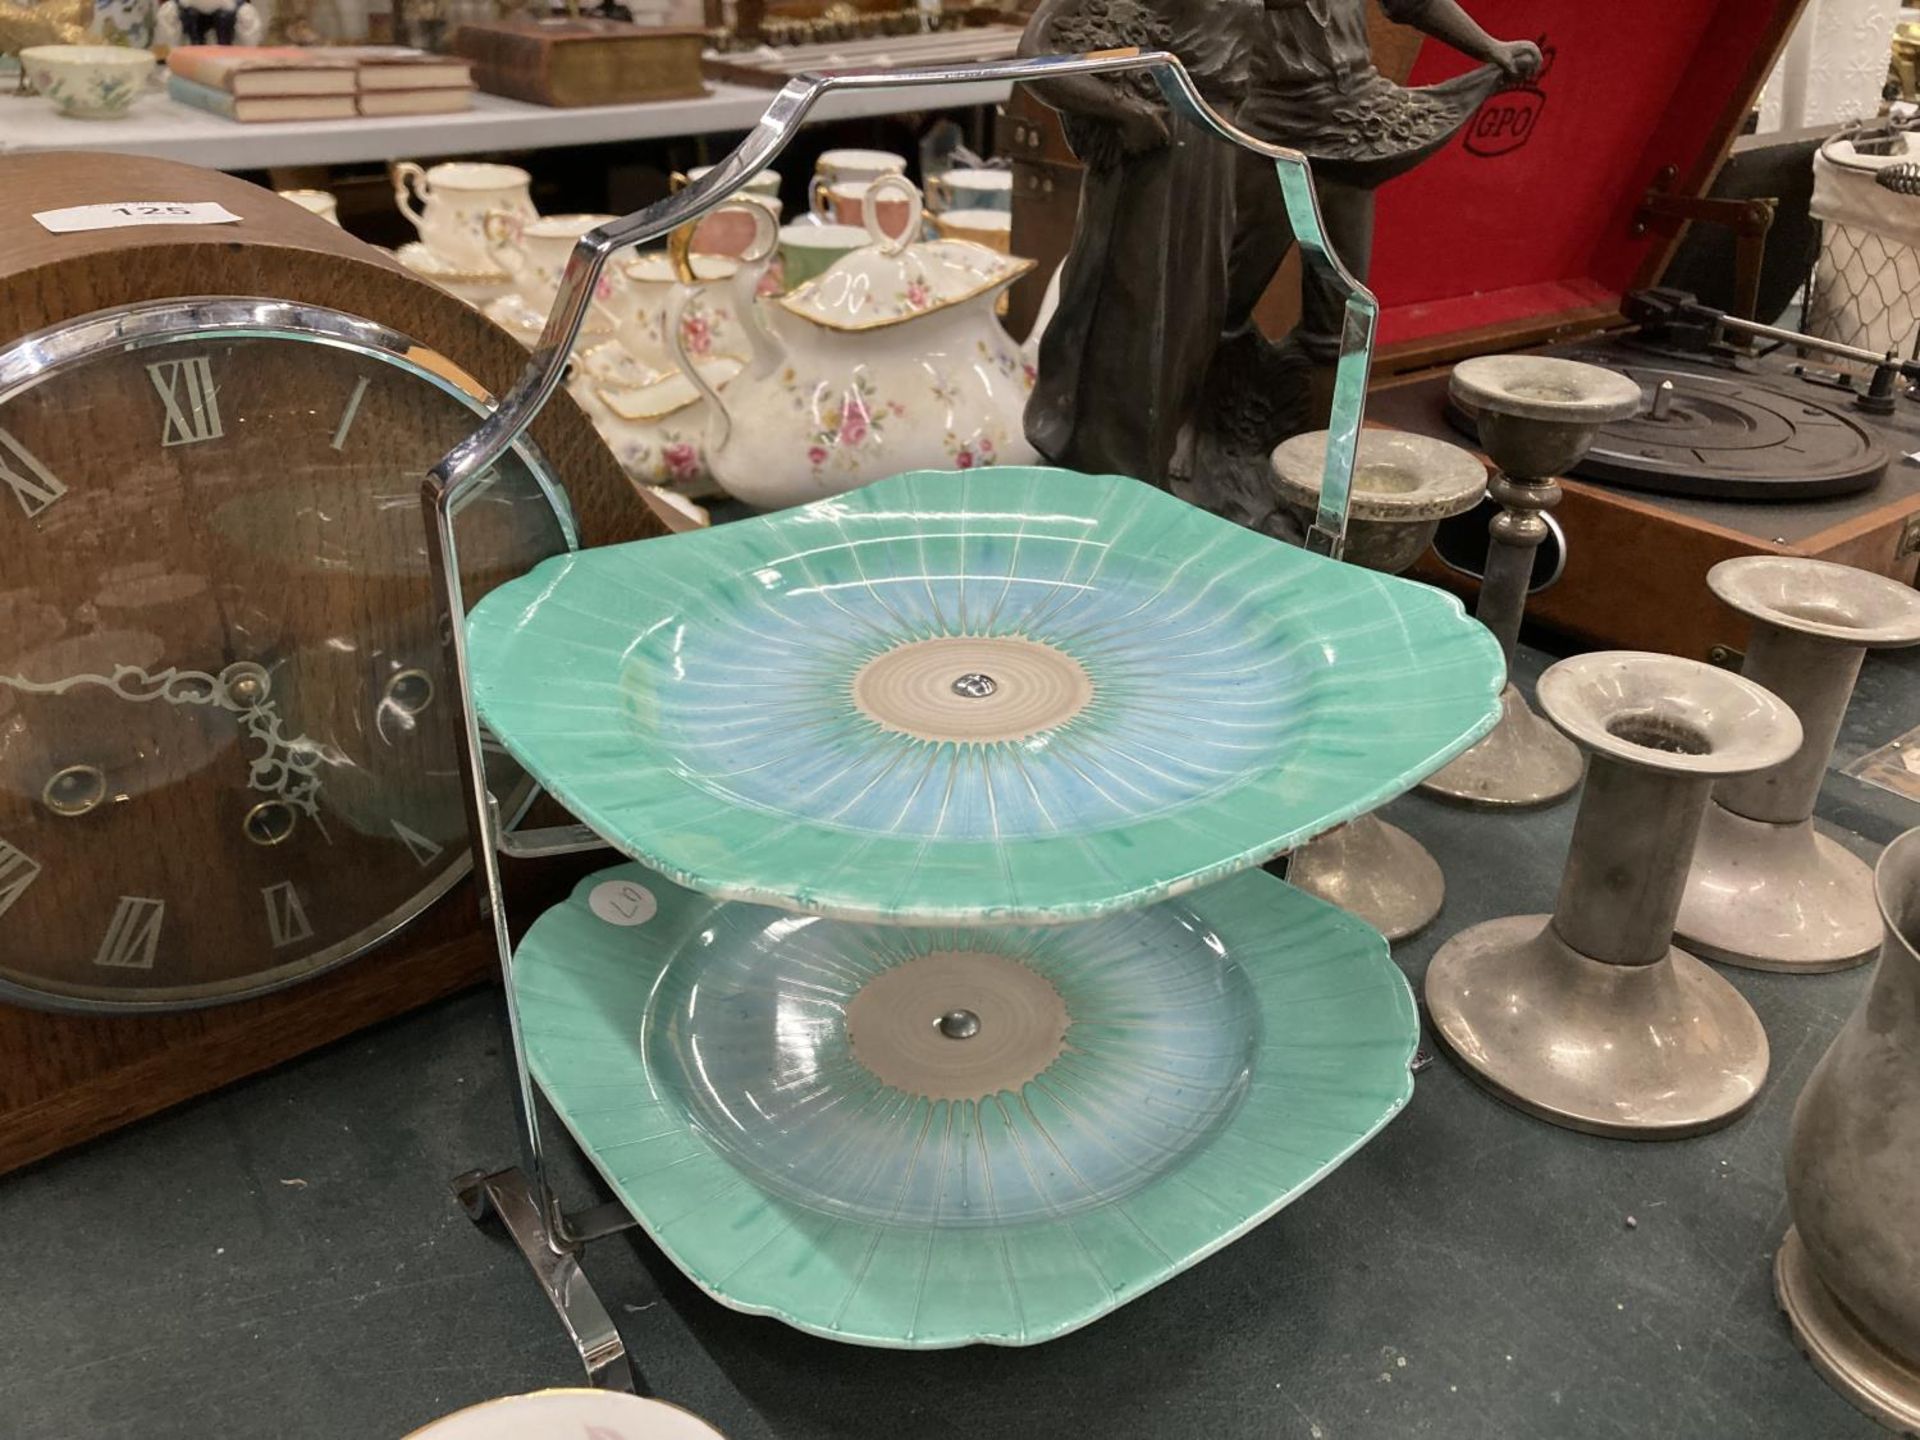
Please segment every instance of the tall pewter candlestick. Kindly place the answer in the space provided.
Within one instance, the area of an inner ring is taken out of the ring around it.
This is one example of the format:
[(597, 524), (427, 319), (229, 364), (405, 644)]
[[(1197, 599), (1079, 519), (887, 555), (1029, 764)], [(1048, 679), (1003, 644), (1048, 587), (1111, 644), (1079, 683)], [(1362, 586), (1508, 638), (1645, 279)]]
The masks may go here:
[(1813, 828), (1814, 804), (1866, 650), (1920, 644), (1920, 593), (1903, 583), (1847, 566), (1802, 558), (1751, 556), (1721, 562), (1706, 577), (1716, 596), (1754, 622), (1742, 674), (1781, 695), (1797, 712), (1806, 735), (1802, 751), (1772, 770), (1719, 783), (1706, 813), (1676, 928), (1684, 944), (1701, 955), (1731, 964), (1775, 971), (1824, 972), (1863, 964), (1879, 950), (1882, 930), (1871, 871), (1865, 862)]
[(1920, 1182), (1920, 946), (1920, 830), (1911, 830), (1887, 846), (1875, 874), (1876, 899), (1886, 934), (1871, 986), (1800, 1094), (1793, 1118), (1787, 1160), (1787, 1193), (1793, 1220), (1775, 1262), (1775, 1290), (1798, 1341), (1823, 1376), (1858, 1408), (1902, 1433), (1920, 1434)]
[(1591, 755), (1555, 913), (1493, 920), (1456, 935), (1435, 955), (1424, 984), (1434, 1030), (1474, 1078), (1504, 1100), (1551, 1122), (1591, 1133), (1666, 1139), (1700, 1133), (1728, 1123), (1752, 1102), (1766, 1074), (1769, 1055), (1765, 1031), (1746, 1000), (1710, 967), (1672, 946), (1673, 928), (1697, 831), (1715, 780), (1762, 771), (1789, 758), (1802, 742), (1800, 724), (1787, 704), (1752, 682), (1698, 662), (1638, 652), (1599, 652), (1559, 662), (1544, 674), (1537, 690), (1547, 716)]
[[(1500, 355), (1463, 360), (1452, 372), (1449, 386), (1455, 400), (1477, 415), (1480, 443), (1497, 468), (1488, 492), (1504, 509), (1490, 523), (1491, 543), (1474, 614), (1499, 638), (1511, 672), (1536, 551), (1550, 533), (1542, 513), (1560, 503), (1556, 477), (1582, 460), (1601, 425), (1639, 413), (1642, 395), (1636, 382), (1603, 367), (1534, 355)], [(1549, 803), (1571, 792), (1580, 781), (1580, 752), (1535, 715), (1511, 680), (1502, 696), (1502, 719), (1483, 740), (1422, 783), (1423, 789), (1447, 799), (1493, 807), (1526, 807)]]
[[(1487, 489), (1484, 463), (1464, 448), (1426, 437), (1381, 429), (1365, 429), (1358, 434), (1344, 560), (1391, 575), (1405, 571), (1431, 544), (1440, 520), (1473, 508)], [(1418, 840), (1375, 815), (1367, 813), (1293, 851), (1287, 874), (1289, 882), (1362, 918), (1391, 940), (1406, 938), (1432, 922), (1443, 904), (1446, 883), (1438, 863)], [(1305, 529), (1317, 514), (1328, 433), (1319, 430), (1291, 438), (1272, 451), (1271, 464), (1278, 492)]]

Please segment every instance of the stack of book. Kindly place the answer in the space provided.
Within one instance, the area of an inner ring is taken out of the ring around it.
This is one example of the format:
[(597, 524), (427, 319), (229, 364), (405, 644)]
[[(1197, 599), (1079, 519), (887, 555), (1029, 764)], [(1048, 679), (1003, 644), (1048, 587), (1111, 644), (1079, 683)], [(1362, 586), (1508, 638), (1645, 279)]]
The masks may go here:
[(176, 47), (167, 54), (168, 92), (175, 101), (243, 122), (317, 120), (452, 112), (470, 108), (474, 88), (469, 61), (400, 47), (250, 47), (213, 45)]

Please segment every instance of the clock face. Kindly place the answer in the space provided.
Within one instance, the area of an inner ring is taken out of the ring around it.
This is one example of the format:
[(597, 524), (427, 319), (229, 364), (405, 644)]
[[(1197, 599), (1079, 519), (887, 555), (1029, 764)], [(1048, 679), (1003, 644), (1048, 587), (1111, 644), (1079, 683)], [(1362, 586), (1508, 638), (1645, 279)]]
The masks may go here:
[[(197, 300), (158, 304), (76, 322), (0, 354), (0, 887), (0, 997), (62, 1008), (172, 1008), (229, 1000), (286, 984), (366, 950), (449, 888), (469, 867), (454, 728), (459, 720), (426, 553), (419, 489), (423, 476), (487, 411), (447, 362), (368, 322), (278, 302)], [(456, 520), (467, 601), (572, 543), (563, 503), (532, 449), (517, 449)], [(528, 788), (508, 761), (488, 753), (489, 784), (509, 812)]]

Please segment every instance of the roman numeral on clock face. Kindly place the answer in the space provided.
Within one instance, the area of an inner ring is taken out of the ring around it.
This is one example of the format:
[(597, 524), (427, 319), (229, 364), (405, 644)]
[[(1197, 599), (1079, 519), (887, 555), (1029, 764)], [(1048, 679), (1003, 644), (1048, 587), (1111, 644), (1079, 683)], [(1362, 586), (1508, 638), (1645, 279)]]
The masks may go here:
[(424, 868), (431, 864), (443, 853), (444, 848), (395, 819), (390, 821), (391, 828), (396, 837), (405, 845), (419, 866)]
[(0, 839), (0, 916), (4, 914), (25, 892), (39, 875), (41, 868), (38, 863), (10, 843)]
[(216, 390), (208, 358), (204, 356), (149, 364), (146, 368), (166, 408), (162, 447), (202, 442), (221, 437), (224, 433), (216, 401)]
[(36, 517), (64, 495), (67, 487), (60, 481), (20, 442), (4, 429), (0, 429), (0, 480), (11, 490), (28, 519)]
[(261, 888), (272, 945), (277, 949), (311, 938), (314, 932), (293, 882), (284, 881)]
[(145, 897), (120, 896), (104, 939), (95, 959), (96, 965), (111, 968), (151, 969), (154, 963), (164, 918), (165, 904), (163, 900)]

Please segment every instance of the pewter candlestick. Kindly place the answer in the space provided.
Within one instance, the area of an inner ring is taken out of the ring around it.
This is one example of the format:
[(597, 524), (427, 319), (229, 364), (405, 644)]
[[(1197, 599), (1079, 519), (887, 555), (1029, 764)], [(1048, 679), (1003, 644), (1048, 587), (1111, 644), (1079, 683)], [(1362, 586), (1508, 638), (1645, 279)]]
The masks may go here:
[(1676, 926), (1683, 943), (1709, 959), (1757, 969), (1813, 973), (1847, 968), (1869, 961), (1880, 947), (1882, 929), (1868, 865), (1813, 828), (1812, 811), (1866, 650), (1920, 644), (1920, 592), (1883, 576), (1826, 561), (1751, 555), (1721, 562), (1708, 573), (1708, 584), (1719, 598), (1754, 621), (1742, 674), (1781, 695), (1798, 714), (1807, 738), (1801, 752), (1772, 770), (1718, 784), (1707, 811)]
[[(1344, 560), (1387, 574), (1402, 573), (1428, 548), (1441, 520), (1473, 508), (1486, 490), (1486, 469), (1478, 457), (1460, 447), (1427, 437), (1369, 428), (1359, 432)], [(1289, 882), (1364, 919), (1391, 941), (1406, 938), (1430, 924), (1442, 906), (1446, 885), (1439, 865), (1419, 841), (1373, 814), (1367, 813), (1292, 851), (1287, 876)], [(1273, 450), (1271, 462), (1277, 490), (1304, 528), (1312, 523), (1318, 507), (1328, 432), (1318, 431), (1294, 437)]]
[(1426, 974), (1425, 995), (1434, 1029), (1471, 1076), (1502, 1099), (1551, 1122), (1591, 1133), (1640, 1138), (1671, 1138), (1709, 1131), (1733, 1120), (1755, 1097), (1768, 1067), (1768, 1044), (1760, 1022), (1741, 994), (1705, 964), (1672, 946), (1672, 933), (1696, 833), (1715, 779), (1762, 771), (1790, 757), (1802, 742), (1800, 724), (1787, 704), (1752, 682), (1698, 662), (1638, 652), (1599, 652), (1559, 662), (1543, 675), (1537, 691), (1547, 716), (1592, 755), (1554, 914), (1502, 918), (1468, 929), (1441, 948)]
[[(1541, 514), (1559, 503), (1561, 493), (1555, 477), (1580, 462), (1601, 425), (1636, 414), (1642, 403), (1638, 384), (1602, 367), (1534, 355), (1501, 355), (1463, 360), (1451, 373), (1450, 388), (1455, 400), (1477, 413), (1480, 441), (1497, 468), (1488, 491), (1504, 508), (1490, 523), (1491, 543), (1474, 614), (1499, 638), (1511, 672), (1537, 547), (1550, 533)], [(1538, 718), (1510, 679), (1502, 698), (1502, 720), (1482, 741), (1425, 781), (1421, 787), (1441, 797), (1478, 805), (1524, 807), (1549, 803), (1572, 791), (1580, 779), (1579, 751)]]

